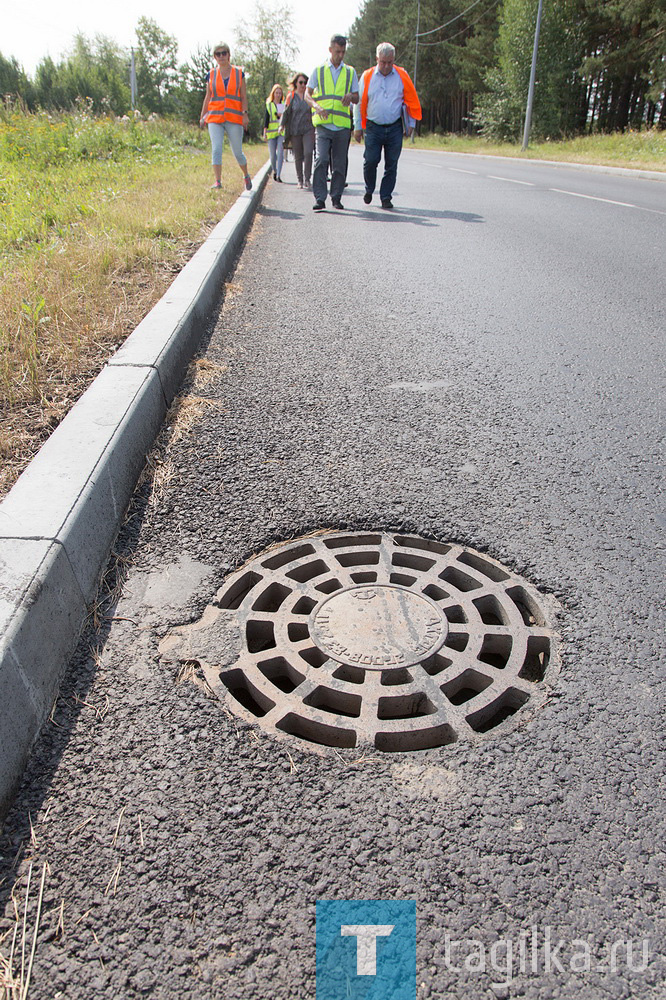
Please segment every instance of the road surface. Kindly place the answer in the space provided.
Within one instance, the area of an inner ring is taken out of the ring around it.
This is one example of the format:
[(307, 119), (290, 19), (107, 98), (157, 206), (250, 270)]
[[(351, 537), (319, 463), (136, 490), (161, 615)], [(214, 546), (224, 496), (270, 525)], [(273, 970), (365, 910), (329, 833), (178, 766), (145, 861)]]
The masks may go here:
[[(30, 863), (34, 864), (27, 927), (33, 927), (41, 865), (49, 862), (29, 998), (314, 999), (316, 899), (415, 899), (418, 998), (656, 1000), (664, 996), (664, 668), (663, 597), (666, 503), (662, 490), (666, 184), (542, 165), (405, 150), (391, 213), (362, 203), (361, 152), (353, 148), (344, 212), (312, 213), (310, 193), (296, 189), (292, 163), (267, 193), (173, 432), (157, 455), (160, 489), (141, 484), (116, 549), (115, 601), (102, 604), (68, 673), (53, 718), (40, 739), (2, 841), (6, 932), (14, 927), (11, 891), (22, 907)], [(174, 627), (198, 620), (231, 569), (273, 543), (323, 528), (401, 531), (469, 545), (494, 557), (557, 601), (562, 667), (544, 708), (513, 728), (476, 742), (405, 754), (326, 749), (318, 753), (253, 728), (209, 695), (196, 668), (160, 655), (159, 644)]]

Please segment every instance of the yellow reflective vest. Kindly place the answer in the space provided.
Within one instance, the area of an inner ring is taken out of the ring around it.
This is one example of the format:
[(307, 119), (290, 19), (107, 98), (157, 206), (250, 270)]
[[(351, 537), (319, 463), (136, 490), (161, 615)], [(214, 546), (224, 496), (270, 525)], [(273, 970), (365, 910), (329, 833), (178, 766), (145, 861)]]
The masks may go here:
[(266, 100), (266, 106), (269, 116), (269, 122), (266, 131), (266, 139), (272, 139), (277, 137), (279, 132), (279, 117), (276, 105), (273, 101)]
[(354, 72), (352, 67), (343, 66), (335, 83), (330, 65), (326, 64), (317, 69), (317, 84), (312, 95), (315, 101), (325, 110), (329, 112), (328, 118), (323, 118), (313, 111), (312, 118), (314, 126), (325, 125), (334, 125), (344, 128), (352, 128), (350, 108), (342, 104), (342, 98), (345, 94), (350, 93)]

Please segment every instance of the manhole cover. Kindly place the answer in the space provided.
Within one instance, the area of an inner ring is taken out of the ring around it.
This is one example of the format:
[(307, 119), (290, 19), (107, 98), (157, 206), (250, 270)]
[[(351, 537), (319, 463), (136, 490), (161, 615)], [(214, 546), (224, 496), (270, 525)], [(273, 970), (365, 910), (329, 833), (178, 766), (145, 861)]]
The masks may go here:
[(310, 536), (275, 547), (251, 560), (229, 578), (199, 622), (173, 630), (160, 646), (163, 652), (199, 662), (212, 689), (233, 711), (275, 733), (337, 748), (371, 744), (382, 751), (406, 751), (437, 747), (511, 725), (510, 718), (526, 705), (536, 708), (545, 700), (545, 679), (556, 671), (557, 654), (544, 598), (532, 586), (494, 560), (465, 546), (445, 544), (411, 535), (344, 532)]
[(344, 589), (321, 602), (311, 613), (309, 627), (310, 634), (317, 648), (339, 662), (374, 670), (385, 670), (414, 665), (434, 653), (444, 642), (448, 629), (447, 619), (435, 602), (421, 594), (394, 584), (362, 585)]

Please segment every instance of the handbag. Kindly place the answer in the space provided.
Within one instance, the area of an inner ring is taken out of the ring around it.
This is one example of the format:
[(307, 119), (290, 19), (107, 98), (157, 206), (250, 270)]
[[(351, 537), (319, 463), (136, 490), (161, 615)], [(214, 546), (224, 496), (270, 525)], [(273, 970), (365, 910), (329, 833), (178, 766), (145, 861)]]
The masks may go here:
[(280, 129), (283, 135), (283, 148), (290, 148), (290, 135), (289, 128), (293, 112), (292, 101), (292, 93), (287, 98), (286, 106), (281, 118)]

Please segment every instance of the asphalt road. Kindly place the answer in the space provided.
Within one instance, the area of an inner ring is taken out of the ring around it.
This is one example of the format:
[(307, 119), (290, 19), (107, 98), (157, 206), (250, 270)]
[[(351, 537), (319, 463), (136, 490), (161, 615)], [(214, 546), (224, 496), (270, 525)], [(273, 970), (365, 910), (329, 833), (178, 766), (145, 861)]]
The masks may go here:
[[(29, 863), (34, 865), (27, 928), (33, 927), (41, 865), (49, 862), (29, 998), (276, 998), (315, 998), (315, 901), (319, 899), (408, 899), (417, 901), (417, 997), (660, 1000), (666, 991), (663, 596), (666, 502), (662, 490), (666, 184), (529, 164), (405, 151), (391, 213), (362, 203), (360, 150), (353, 150), (344, 212), (313, 213), (288, 164), (283, 185), (271, 184), (237, 269), (175, 434), (161, 456), (162, 489), (151, 500), (148, 482), (139, 487), (118, 547), (119, 602), (102, 606), (100, 627), (87, 632), (35, 754), (2, 841), (7, 954), (13, 926), (12, 891), (21, 917)], [(198, 619), (231, 569), (272, 543), (325, 527), (413, 531), (484, 550), (558, 601), (562, 669), (546, 706), (522, 724), (479, 742), (408, 754), (311, 751), (253, 729), (209, 697), (196, 671), (159, 655), (158, 644), (173, 626)]]

